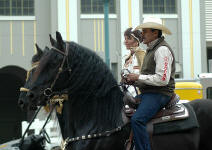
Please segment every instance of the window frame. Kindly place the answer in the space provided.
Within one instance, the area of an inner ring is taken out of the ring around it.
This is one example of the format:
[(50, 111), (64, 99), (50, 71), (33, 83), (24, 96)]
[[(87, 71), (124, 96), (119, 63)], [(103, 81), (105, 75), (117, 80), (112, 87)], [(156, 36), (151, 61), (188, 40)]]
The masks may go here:
[[(82, 12), (82, 0), (80, 0), (80, 14), (83, 15), (100, 15), (104, 14), (104, 2), (103, 5), (103, 12), (99, 13), (101, 12), (94, 12), (94, 10), (91, 10), (95, 7), (92, 7), (93, 5), (92, 1), (93, 2), (96, 0), (89, 0), (91, 1), (90, 5), (91, 3), (91, 9), (90, 7), (91, 11), (90, 9), (91, 12), (85, 13), (86, 12)], [(110, 13), (110, 4), (109, 7), (109, 13), (110, 15), (114, 15), (117, 14), (116, 4), (116, 0), (114, 0), (114, 12)]]
[[(24, 17), (28, 18), (30, 16), (35, 16), (35, 0), (8, 0), (9, 1), (5, 0), (0, 0), (1, 3), (2, 1), (2, 5), (3, 4), (7, 2), (9, 3), (4, 5), (5, 6), (0, 7), (0, 8), (3, 12), (0, 15), (1, 18), (10, 18), (12, 15), (12, 17), (16, 17), (18, 18), (23, 16)], [(5, 11), (6, 11), (9, 10), (9, 14), (5, 13)], [(31, 1), (33, 3), (31, 7), (30, 6), (31, 2), (30, 4)], [(27, 3), (27, 5), (26, 7), (24, 3)], [(30, 11), (32, 11), (32, 14), (30, 14)], [(19, 7), (18, 4), (19, 4), (21, 3), (21, 4)], [(20, 11), (20, 14), (17, 12)], [(13, 12), (14, 10), (15, 12), (15, 13)], [(27, 13), (24, 12), (27, 11)]]
[[(147, 3), (151, 1), (152, 6), (151, 9), (152, 9), (151, 12), (146, 12), (144, 11), (145, 9), (144, 10), (145, 5), (144, 4), (144, 0), (143, 0), (143, 14), (158, 14), (169, 15), (169, 14), (173, 15), (178, 13), (178, 7), (177, 9), (178, 4), (177, 6), (177, 0), (174, 0), (175, 4), (175, 12), (173, 13), (174, 12), (171, 13), (166, 11), (168, 7), (166, 7), (167, 5), (166, 6), (167, 3), (165, 2), (169, 0), (164, 0), (163, 6), (164, 12), (155, 12), (156, 5), (155, 4), (155, 0), (146, 0)], [(160, 4), (159, 1), (157, 6), (159, 9)]]
[(169, 19), (167, 18), (173, 19), (174, 18), (178, 18), (178, 15), (176, 14), (145, 14), (144, 13), (143, 18), (152, 17), (152, 16), (163, 19)]
[(36, 17), (34, 16), (0, 16), (0, 20), (2, 20), (7, 21), (5, 20), (10, 21), (32, 21), (36, 20)]

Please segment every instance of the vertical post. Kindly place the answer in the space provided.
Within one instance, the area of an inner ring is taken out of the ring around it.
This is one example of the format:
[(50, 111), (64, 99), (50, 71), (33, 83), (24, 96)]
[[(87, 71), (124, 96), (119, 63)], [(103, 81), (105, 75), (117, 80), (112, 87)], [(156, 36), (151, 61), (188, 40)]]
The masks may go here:
[(105, 30), (104, 28), (105, 32), (105, 59), (106, 63), (110, 69), (110, 60), (109, 45), (109, 24), (108, 20), (109, 8), (109, 0), (104, 0), (104, 24)]
[(190, 55), (191, 59), (190, 57), (191, 71), (191, 78), (194, 79), (194, 59), (193, 44), (193, 20), (192, 16), (193, 18), (192, 13), (192, 0), (189, 0), (189, 16), (190, 30)]

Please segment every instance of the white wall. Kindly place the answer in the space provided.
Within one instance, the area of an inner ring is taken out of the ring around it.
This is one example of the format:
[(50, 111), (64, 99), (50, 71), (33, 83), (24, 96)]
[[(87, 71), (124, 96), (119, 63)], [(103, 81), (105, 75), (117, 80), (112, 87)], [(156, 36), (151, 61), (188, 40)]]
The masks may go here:
[(77, 30), (78, 32), (77, 23), (77, 4), (77, 0), (58, 0), (58, 31), (61, 33), (64, 40), (68, 40), (78, 42), (78, 35)]
[[(184, 1), (186, 0), (181, 0), (181, 4), (182, 24), (182, 45), (183, 51), (182, 49), (183, 55), (183, 78), (186, 79), (194, 79), (198, 77), (196, 76), (202, 72), (201, 63), (201, 49), (200, 30), (200, 14), (199, 9), (200, 11), (199, 4), (199, 0), (190, 0)], [(192, 7), (189, 7), (189, 2), (192, 2)], [(192, 32), (190, 32), (191, 30), (192, 28)], [(193, 50), (193, 54), (192, 56), (192, 52)], [(193, 58), (193, 62), (192, 60)]]

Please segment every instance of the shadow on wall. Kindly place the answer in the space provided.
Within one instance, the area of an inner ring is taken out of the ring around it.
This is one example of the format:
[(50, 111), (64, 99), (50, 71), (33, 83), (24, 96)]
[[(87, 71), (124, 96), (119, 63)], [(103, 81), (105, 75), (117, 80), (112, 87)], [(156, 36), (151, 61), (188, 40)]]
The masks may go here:
[(27, 113), (21, 110), (19, 106), (18, 107), (19, 88), (24, 85), (26, 76), (26, 70), (16, 66), (7, 66), (5, 67), (0, 69), (0, 119), (0, 134), (1, 132), (0, 139), (0, 144), (11, 140), (16, 139), (21, 137), (21, 122), (27, 118)]

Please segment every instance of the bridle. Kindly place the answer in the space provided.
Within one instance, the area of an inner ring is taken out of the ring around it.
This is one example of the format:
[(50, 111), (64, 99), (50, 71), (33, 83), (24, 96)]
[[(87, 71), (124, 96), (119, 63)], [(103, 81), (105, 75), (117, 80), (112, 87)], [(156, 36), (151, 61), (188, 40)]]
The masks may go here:
[[(66, 60), (67, 64), (68, 68), (67, 68), (70, 73), (71, 71), (71, 69), (68, 63), (68, 56), (67, 58), (68, 54), (69, 45), (66, 41), (66, 47), (65, 52), (64, 52), (60, 50), (55, 47), (52, 47), (52, 50), (54, 50), (58, 52), (64, 56), (61, 64), (59, 68), (58, 67), (58, 71), (56, 75), (56, 76), (50, 86), (51, 87), (49, 87), (45, 89), (44, 90), (43, 92), (44, 96), (48, 97), (48, 98), (54, 94), (54, 93), (58, 93), (56, 94), (60, 93), (61, 94), (65, 92), (54, 92), (53, 94), (53, 90), (52, 90), (55, 85), (56, 82), (59, 77), (59, 76), (64, 70), (63, 68)], [(66, 92), (65, 93), (66, 95)]]
[[(60, 50), (55, 47), (52, 47), (52, 49), (58, 52), (64, 56), (61, 64), (59, 68), (58, 67), (58, 71), (55, 78), (52, 83), (51, 86), (45, 89), (44, 90), (43, 92), (44, 96), (48, 97), (48, 98), (53, 95), (53, 91), (52, 90), (55, 85), (56, 82), (59, 77), (60, 74), (64, 71), (63, 69), (66, 59), (67, 61), (68, 68), (67, 68), (70, 73), (71, 71), (71, 69), (68, 63), (68, 57), (67, 59), (68, 53), (69, 44), (67, 42), (66, 44), (66, 48), (65, 52), (64, 52)], [(39, 61), (34, 63), (33, 62), (32, 67), (27, 73), (26, 81), (28, 80), (30, 72), (35, 68), (38, 66), (39, 62)], [(20, 92), (29, 92), (30, 90), (30, 89), (23, 87), (21, 87), (20, 90)], [(61, 94), (65, 92), (54, 92), (56, 93), (60, 93)], [(65, 93), (66, 95), (66, 92)]]
[[(58, 92), (53, 92), (52, 90), (60, 74), (63, 70), (64, 65), (66, 60), (67, 60), (68, 71), (71, 72), (71, 70), (68, 63), (68, 57), (67, 59), (68, 53), (69, 44), (67, 42), (66, 45), (66, 51), (64, 52), (60, 50), (55, 47), (52, 47), (52, 49), (58, 52), (64, 56), (61, 64), (59, 68), (55, 78), (52, 83), (50, 87), (45, 89), (44, 90), (43, 92), (44, 96), (50, 98), (50, 96), (54, 96), (48, 101), (53, 104), (58, 103), (59, 105), (59, 106), (55, 108), (57, 108), (57, 112), (60, 113), (62, 113), (61, 112), (63, 105), (62, 106), (63, 101), (68, 99), (68, 95), (66, 90)], [(32, 71), (35, 68), (39, 65), (39, 61), (32, 63), (32, 67), (31, 69), (27, 71), (27, 75), (26, 80), (27, 82), (29, 79), (29, 75)], [(25, 87), (21, 87), (20, 90), (20, 92), (28, 92), (31, 90)]]

